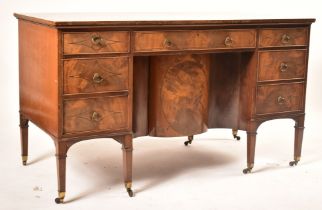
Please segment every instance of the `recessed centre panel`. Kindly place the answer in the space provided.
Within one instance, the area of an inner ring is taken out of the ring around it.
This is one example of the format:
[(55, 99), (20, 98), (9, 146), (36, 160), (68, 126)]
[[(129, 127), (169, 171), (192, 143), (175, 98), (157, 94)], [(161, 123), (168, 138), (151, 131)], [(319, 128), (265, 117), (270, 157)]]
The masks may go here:
[(210, 59), (209, 55), (190, 55), (176, 55), (156, 56), (150, 57), (150, 79), (149, 84), (150, 88), (149, 99), (149, 135), (154, 136), (182, 136), (193, 135), (207, 131), (208, 111), (208, 87), (210, 63)]

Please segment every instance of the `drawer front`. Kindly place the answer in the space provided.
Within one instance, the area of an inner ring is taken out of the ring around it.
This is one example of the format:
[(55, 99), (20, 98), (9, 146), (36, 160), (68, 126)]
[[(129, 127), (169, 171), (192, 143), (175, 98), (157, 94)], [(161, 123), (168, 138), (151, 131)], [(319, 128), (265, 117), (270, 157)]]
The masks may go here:
[(304, 83), (289, 83), (291, 84), (268, 85), (258, 86), (257, 93), (256, 104), (257, 102), (256, 109), (256, 114), (267, 114), (281, 112), (295, 111), (299, 111), (303, 110), (304, 106)]
[(259, 47), (274, 47), (293, 46), (306, 46), (308, 43), (308, 32), (307, 28), (297, 28), (295, 29), (266, 29), (260, 30), (259, 35)]
[(64, 94), (87, 93), (111, 91), (127, 90), (129, 81), (128, 77), (129, 71), (129, 57), (112, 57), (114, 58), (91, 59), (78, 59), (64, 60)]
[(64, 133), (92, 132), (107, 131), (115, 132), (121, 130), (129, 130), (128, 107), (128, 96), (121, 96), (119, 97), (104, 97), (96, 98), (82, 99), (66, 100), (64, 103)]
[(256, 48), (256, 30), (196, 30), (194, 31), (149, 31), (135, 32), (134, 34), (135, 44), (134, 49), (136, 52), (165, 51), (195, 50), (219, 49), (242, 48)]
[(275, 80), (288, 79), (294, 79), (299, 78), (303, 79), (305, 77), (306, 67), (306, 58), (307, 50), (291, 50), (289, 51), (267, 51), (259, 53), (259, 64), (258, 81), (266, 81), (270, 80), (271, 81)]
[(130, 46), (130, 37), (129, 32), (110, 31), (108, 32), (91, 32), (69, 33), (64, 33), (63, 38), (63, 48), (64, 54), (86, 54), (109, 53), (124, 53), (129, 52)]

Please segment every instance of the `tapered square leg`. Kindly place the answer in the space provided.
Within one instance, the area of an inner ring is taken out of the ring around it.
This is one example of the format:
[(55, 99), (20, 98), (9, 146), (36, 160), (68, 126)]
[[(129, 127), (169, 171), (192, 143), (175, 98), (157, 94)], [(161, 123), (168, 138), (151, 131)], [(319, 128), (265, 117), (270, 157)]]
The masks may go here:
[(296, 122), (294, 128), (295, 128), (295, 132), (294, 147), (294, 160), (289, 163), (290, 166), (294, 166), (297, 165), (300, 160), (301, 157), (302, 145), (304, 130), (304, 116), (302, 116), (298, 118), (297, 117)]
[(131, 188), (132, 188), (132, 156), (133, 156), (132, 152), (133, 150), (132, 135), (126, 135), (121, 139), (123, 155), (123, 167), (124, 181), (126, 189), (130, 197), (133, 197), (134, 195), (134, 194)]
[(243, 170), (244, 175), (245, 174), (250, 173), (252, 169), (254, 166), (255, 149), (256, 143), (256, 132), (247, 132), (247, 168)]
[(20, 133), (21, 145), (21, 149), (22, 161), (23, 165), (25, 165), (27, 164), (28, 154), (28, 130), (29, 124), (28, 126), (29, 120), (26, 118), (21, 114), (20, 115)]
[(56, 146), (56, 162), (57, 168), (58, 188), (58, 196), (55, 200), (56, 204), (63, 203), (65, 195), (66, 189), (66, 164), (67, 152), (68, 148), (66, 144), (58, 140), (55, 142)]

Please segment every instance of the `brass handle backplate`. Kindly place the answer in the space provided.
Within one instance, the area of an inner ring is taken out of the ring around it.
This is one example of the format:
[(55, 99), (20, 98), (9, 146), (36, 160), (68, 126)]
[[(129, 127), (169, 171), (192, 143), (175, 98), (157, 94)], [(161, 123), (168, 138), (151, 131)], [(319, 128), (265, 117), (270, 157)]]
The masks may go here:
[(92, 38), (91, 40), (93, 44), (100, 47), (104, 47), (105, 45), (105, 41), (100, 35), (96, 34), (94, 34), (93, 36), (92, 34)]
[(98, 84), (102, 82), (104, 80), (103, 77), (100, 76), (99, 73), (95, 73), (93, 76), (93, 81)]
[(94, 111), (92, 114), (92, 118), (91, 116), (92, 121), (93, 121), (97, 122), (101, 120), (101, 118), (100, 114)]
[(291, 38), (288, 34), (283, 34), (283, 35), (281, 40), (283, 44), (288, 44), (290, 42)]
[(170, 47), (173, 45), (172, 41), (166, 38), (167, 39), (165, 39), (163, 44), (165, 45), (163, 46)]
[(277, 100), (278, 104), (283, 105), (281, 104), (285, 104), (286, 100), (284, 97), (280, 96), (278, 96)]
[(288, 64), (283, 62), (280, 64), (280, 71), (282, 72), (286, 72), (288, 68)]
[(230, 46), (233, 44), (233, 39), (229, 36), (226, 37), (224, 42), (225, 46), (229, 47)]

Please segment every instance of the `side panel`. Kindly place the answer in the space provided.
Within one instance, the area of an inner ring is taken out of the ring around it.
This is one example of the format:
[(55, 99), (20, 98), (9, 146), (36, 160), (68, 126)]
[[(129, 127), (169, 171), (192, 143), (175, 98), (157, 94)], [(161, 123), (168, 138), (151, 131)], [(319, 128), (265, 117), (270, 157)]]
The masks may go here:
[(20, 94), (20, 112), (42, 129), (56, 137), (58, 136), (58, 66), (58, 31), (55, 29), (47, 27), (21, 20), (19, 20), (19, 82), (20, 86), (19, 90)]

